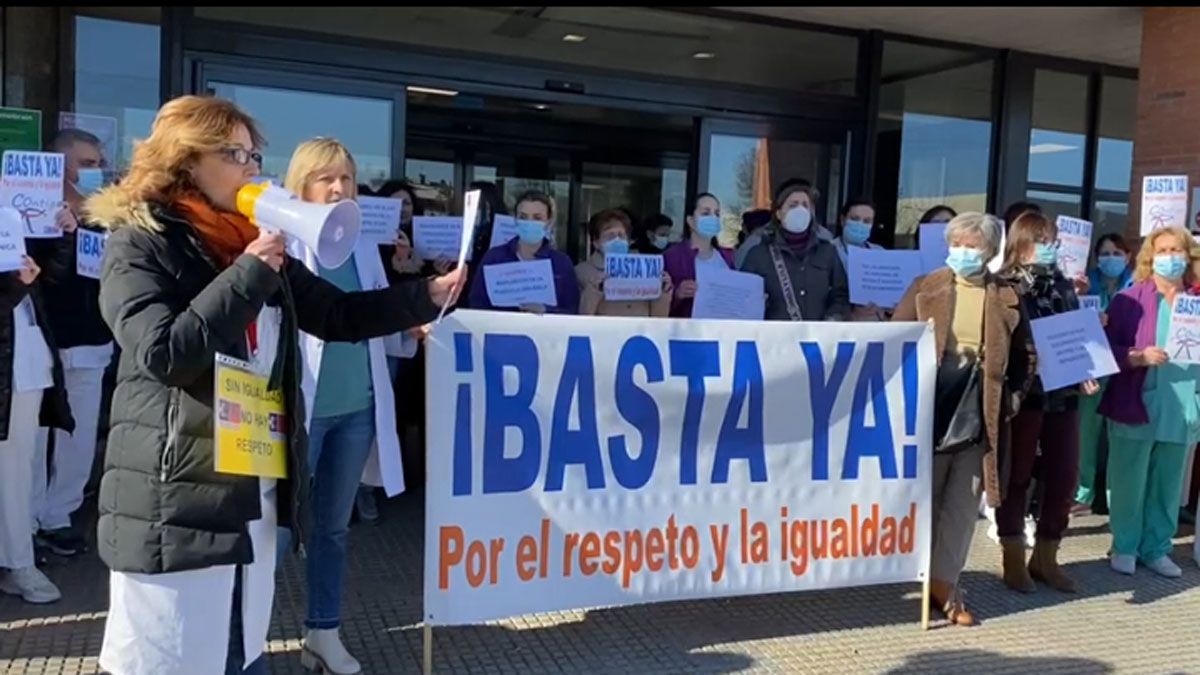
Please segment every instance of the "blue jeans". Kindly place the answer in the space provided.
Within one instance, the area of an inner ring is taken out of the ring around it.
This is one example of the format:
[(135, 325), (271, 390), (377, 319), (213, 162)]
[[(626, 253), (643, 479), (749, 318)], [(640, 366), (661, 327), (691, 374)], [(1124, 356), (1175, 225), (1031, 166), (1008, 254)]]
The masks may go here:
[(375, 437), (374, 405), (361, 411), (334, 417), (314, 417), (310, 424), (309, 466), (314, 475), (311, 503), (312, 527), (306, 546), (307, 617), (306, 626), (311, 629), (332, 629), (340, 626), (340, 608), (349, 524), (357, 490)]

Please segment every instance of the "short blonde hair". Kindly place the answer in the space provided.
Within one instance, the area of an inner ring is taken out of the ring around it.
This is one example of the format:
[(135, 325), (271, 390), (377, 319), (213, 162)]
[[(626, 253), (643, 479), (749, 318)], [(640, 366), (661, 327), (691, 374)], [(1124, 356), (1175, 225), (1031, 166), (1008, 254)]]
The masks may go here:
[(232, 102), (217, 97), (188, 95), (176, 98), (164, 104), (157, 113), (148, 138), (135, 143), (129, 171), (120, 183), (109, 188), (125, 203), (152, 202), (168, 203), (184, 192), (195, 189), (188, 168), (203, 153), (218, 151), (226, 147), (230, 138), (239, 126), (247, 128), (255, 148), (262, 148), (266, 143), (254, 119)]
[[(1134, 277), (1134, 282), (1141, 282), (1153, 277), (1154, 243), (1163, 236), (1170, 235), (1176, 237), (1177, 241), (1186, 252), (1189, 258), (1189, 266), (1196, 264), (1198, 250), (1190, 232), (1184, 228), (1176, 226), (1160, 228), (1153, 231), (1144, 238), (1137, 256)], [(1189, 268), (1188, 273), (1192, 272)]]
[(345, 164), (351, 172), (351, 199), (357, 199), (357, 169), (355, 160), (347, 147), (336, 139), (319, 137), (304, 142), (298, 145), (290, 159), (283, 187), (302, 198), (309, 183), (315, 175), (321, 171), (339, 164)]
[(1001, 242), (1001, 234), (1003, 230), (1003, 224), (997, 216), (976, 212), (964, 212), (952, 218), (948, 223), (945, 230), (945, 241), (950, 245), (955, 235), (959, 233), (977, 233), (982, 237), (985, 247), (983, 255), (985, 261), (989, 261), (999, 254)]

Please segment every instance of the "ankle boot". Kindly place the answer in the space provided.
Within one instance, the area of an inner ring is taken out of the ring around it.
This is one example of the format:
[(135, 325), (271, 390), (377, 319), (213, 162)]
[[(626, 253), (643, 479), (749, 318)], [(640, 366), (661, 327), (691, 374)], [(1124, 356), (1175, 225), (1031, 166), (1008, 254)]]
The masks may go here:
[(1036, 586), (1025, 563), (1025, 537), (1021, 536), (1001, 538), (1003, 573), (1003, 579), (1006, 585), (1014, 590), (1024, 593), (1031, 593), (1036, 591)]
[(930, 603), (932, 608), (942, 613), (950, 623), (965, 626), (974, 626), (978, 623), (974, 616), (966, 607), (962, 597), (962, 593), (956, 586), (951, 583), (934, 579), (930, 584)]
[(1057, 556), (1060, 540), (1037, 539), (1028, 568), (1029, 574), (1034, 578), (1062, 592), (1073, 593), (1078, 589), (1076, 583), (1062, 571), (1057, 560)]
[(306, 632), (301, 657), (301, 666), (307, 670), (332, 675), (358, 675), (361, 671), (361, 665), (345, 648), (340, 639), (339, 632), (337, 628), (325, 630), (310, 629)]

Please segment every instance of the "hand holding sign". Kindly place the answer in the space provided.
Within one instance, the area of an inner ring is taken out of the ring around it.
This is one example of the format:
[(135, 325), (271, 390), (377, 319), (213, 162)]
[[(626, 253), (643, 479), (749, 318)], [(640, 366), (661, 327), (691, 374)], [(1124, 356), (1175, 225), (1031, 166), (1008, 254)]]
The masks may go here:
[(444, 308), (456, 302), (466, 281), (467, 275), (467, 265), (463, 264), (449, 273), (431, 279), (428, 283), (429, 294), (432, 302)]
[(39, 275), (41, 270), (32, 257), (26, 256), (23, 256), (23, 266), (17, 273), (20, 281), (27, 286), (31, 285)]

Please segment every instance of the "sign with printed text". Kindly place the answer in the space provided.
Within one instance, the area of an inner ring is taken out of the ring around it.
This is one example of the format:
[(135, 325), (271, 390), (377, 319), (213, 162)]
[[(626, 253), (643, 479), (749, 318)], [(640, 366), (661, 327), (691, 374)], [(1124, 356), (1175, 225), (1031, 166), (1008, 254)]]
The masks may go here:
[(0, 152), (15, 150), (40, 151), (42, 147), (41, 111), (36, 110), (8, 107), (0, 107)]
[(652, 300), (662, 296), (663, 257), (658, 255), (622, 254), (605, 256), (606, 276), (604, 282), (604, 293), (606, 301), (629, 301)]
[(760, 275), (716, 268), (708, 265), (701, 265), (696, 267), (696, 282), (697, 288), (692, 310), (692, 318), (761, 321), (765, 314), (764, 280)]
[(1078, 298), (1081, 309), (1092, 309), (1098, 312), (1101, 312), (1101, 298), (1097, 295), (1080, 295)]
[(498, 307), (518, 307), (529, 304), (539, 304), (549, 307), (557, 305), (557, 290), (555, 286), (552, 263), (547, 258), (538, 260), (493, 264), (483, 267), (486, 289), (492, 305)]
[(1161, 227), (1182, 227), (1188, 230), (1188, 178), (1185, 174), (1175, 176), (1144, 176), (1143, 181), (1140, 228), (1142, 237)]
[(946, 265), (946, 261), (949, 251), (949, 247), (945, 237), (946, 223), (920, 223), (919, 249), (921, 257), (923, 273), (927, 274)]
[(1058, 241), (1057, 264), (1060, 271), (1067, 279), (1073, 279), (1082, 275), (1086, 275), (1088, 261), (1090, 256), (1093, 227), (1092, 222), (1076, 218), (1059, 215), (1056, 221), (1058, 233)]
[(1200, 296), (1186, 295), (1181, 294), (1176, 297), (1172, 310), (1167, 343), (1165, 348), (1171, 363), (1200, 364)]
[[(462, 242), (463, 218), (459, 216), (414, 216), (413, 221), (413, 244), (416, 255), (423, 260), (457, 260)], [(470, 247), (468, 246), (466, 260), (470, 259)]]
[(215, 471), (221, 473), (282, 479), (287, 477), (287, 453), (286, 420), (281, 390), (269, 390), (267, 376), (258, 373), (246, 362), (218, 353), (215, 362), (215, 398), (214, 405)]
[(360, 208), (361, 220), (360, 239), (377, 244), (387, 244), (396, 241), (399, 230), (401, 215), (404, 203), (402, 199), (367, 196), (359, 196), (356, 200)]
[(914, 251), (894, 251), (861, 247), (848, 247), (848, 274), (850, 300), (852, 304), (865, 305), (873, 304), (881, 308), (892, 308), (896, 306), (914, 279), (922, 274), (922, 254)]
[(1038, 373), (1047, 392), (1078, 384), (1090, 379), (1097, 379), (1114, 374), (1119, 370), (1108, 341), (1100, 322), (1098, 313), (1090, 309), (1080, 309), (1034, 320), (1030, 323), (1037, 354)]
[(930, 559), (931, 442), (936, 361), (933, 330), (924, 323), (718, 322), (691, 320), (543, 316), (462, 310), (437, 326), (427, 341), (430, 446), (447, 449), (429, 456), (426, 522), (424, 617), (429, 625), (468, 624), (536, 612), (914, 581), (927, 577)]
[(510, 241), (518, 235), (515, 217), (508, 215), (496, 214), (493, 219), (493, 226), (489, 248), (494, 248)]
[(19, 270), (24, 267), (23, 259), (26, 254), (25, 239), (24, 233), (25, 229), (24, 221), (19, 212), (11, 207), (0, 206), (0, 272), (10, 272)]
[(0, 175), (0, 205), (14, 208), (20, 213), (25, 224), (25, 237), (30, 238), (57, 238), (63, 235), (55, 223), (57, 212), (62, 208), (64, 191), (64, 154), (22, 151), (5, 151), (2, 157), (2, 171)]
[(100, 278), (101, 265), (106, 243), (107, 235), (82, 228), (77, 228), (76, 233), (76, 272), (79, 276), (96, 279)]

